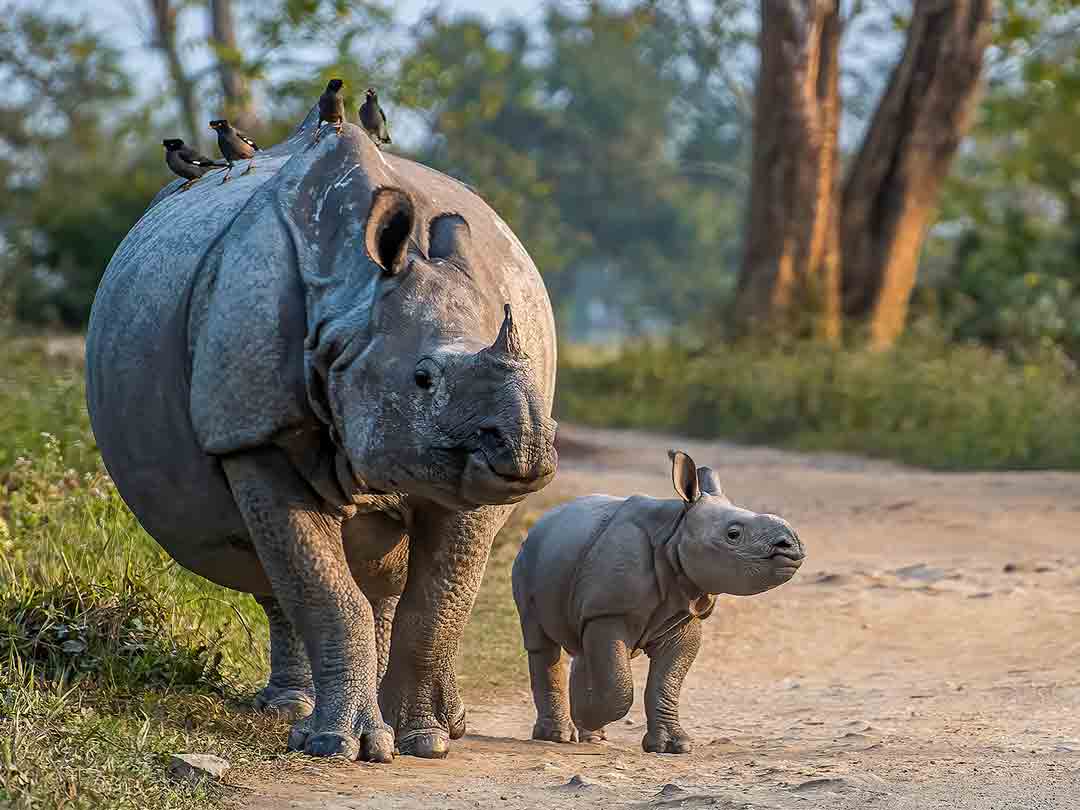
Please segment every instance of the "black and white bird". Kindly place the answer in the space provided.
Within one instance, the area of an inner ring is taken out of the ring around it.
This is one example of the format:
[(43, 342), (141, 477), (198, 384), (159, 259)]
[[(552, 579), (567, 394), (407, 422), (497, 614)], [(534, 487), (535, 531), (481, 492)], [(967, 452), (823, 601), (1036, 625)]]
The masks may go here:
[(359, 111), (361, 125), (368, 134), (378, 144), (392, 143), (386, 117), (379, 104), (376, 92), (373, 88), (367, 88), (365, 100)]
[(210, 128), (216, 131), (219, 148), (222, 155), (228, 163), (228, 168), (222, 181), (223, 184), (229, 179), (234, 163), (239, 160), (249, 160), (248, 168), (241, 174), (247, 174), (254, 170), (255, 153), (261, 150), (254, 140), (241, 131), (234, 128), (227, 119), (210, 120)]
[(319, 100), (319, 119), (314, 142), (318, 143), (322, 133), (322, 126), (324, 122), (332, 123), (340, 136), (341, 128), (345, 120), (345, 101), (340, 92), (343, 87), (343, 80), (335, 78), (329, 81), (325, 90)]
[(162, 143), (166, 151), (166, 162), (169, 168), (178, 176), (188, 181), (180, 187), (180, 191), (187, 190), (196, 181), (212, 169), (223, 167), (224, 163), (215, 161), (191, 147), (186, 146), (182, 139), (164, 139)]

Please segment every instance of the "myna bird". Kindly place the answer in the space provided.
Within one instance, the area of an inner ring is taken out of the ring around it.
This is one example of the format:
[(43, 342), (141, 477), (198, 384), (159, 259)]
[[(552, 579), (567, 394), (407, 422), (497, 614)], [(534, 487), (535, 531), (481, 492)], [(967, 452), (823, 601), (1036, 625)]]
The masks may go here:
[(220, 151), (229, 165), (222, 182), (228, 182), (235, 160), (249, 160), (248, 168), (241, 174), (247, 174), (253, 171), (255, 154), (260, 148), (251, 138), (241, 131), (234, 128), (227, 119), (218, 119), (210, 122), (209, 126), (216, 131)]
[(326, 89), (319, 99), (319, 118), (314, 143), (318, 143), (321, 136), (321, 130), (323, 122), (333, 123), (339, 136), (345, 119), (345, 102), (340, 92), (343, 86), (343, 80), (335, 78), (328, 82)]
[(377, 144), (391, 142), (386, 117), (379, 104), (376, 92), (373, 88), (367, 88), (365, 100), (359, 111), (361, 125)]
[(212, 169), (223, 167), (223, 163), (217, 162), (186, 145), (182, 139), (164, 139), (162, 143), (166, 150), (166, 162), (169, 168), (178, 176), (189, 181), (180, 187), (179, 191), (185, 191), (196, 181)]

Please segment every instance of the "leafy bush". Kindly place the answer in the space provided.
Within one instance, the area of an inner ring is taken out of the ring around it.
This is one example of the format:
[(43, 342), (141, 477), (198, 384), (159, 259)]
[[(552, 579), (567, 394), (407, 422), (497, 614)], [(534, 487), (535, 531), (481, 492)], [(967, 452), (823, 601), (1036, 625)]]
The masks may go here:
[(1002, 354), (980, 347), (955, 347), (924, 335), (887, 352), (841, 349), (810, 343), (791, 346), (734, 345), (698, 354), (664, 344), (636, 345), (612, 359), (593, 362), (580, 352), (564, 353), (558, 386), (557, 416), (596, 425), (658, 429), (806, 449), (851, 451), (942, 469), (1080, 468), (1080, 387), (1066, 361), (1056, 354), (1045, 351), (1036, 362), (1012, 363)]

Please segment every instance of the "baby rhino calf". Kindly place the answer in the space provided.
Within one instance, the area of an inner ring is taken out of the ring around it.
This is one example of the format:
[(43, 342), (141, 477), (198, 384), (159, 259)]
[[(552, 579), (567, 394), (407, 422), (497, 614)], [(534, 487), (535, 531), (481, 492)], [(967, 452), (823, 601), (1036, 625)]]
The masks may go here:
[[(671, 452), (674, 487), (681, 499), (660, 500), (642, 496), (619, 498), (597, 495), (579, 498), (544, 515), (528, 535), (513, 565), (513, 590), (528, 654), (532, 689), (538, 715), (532, 738), (560, 742), (604, 740), (603, 726), (627, 715), (634, 697), (630, 660), (643, 650), (651, 659), (644, 699), (648, 730), (641, 743), (646, 752), (687, 753), (693, 742), (679, 724), (678, 707), (682, 683), (701, 646), (701, 622), (712, 612), (716, 594), (751, 595), (785, 584), (803, 563), (804, 551), (796, 532), (783, 518), (738, 508), (724, 495), (711, 468), (697, 468), (687, 453)], [(561, 650), (572, 655), (568, 695)]]

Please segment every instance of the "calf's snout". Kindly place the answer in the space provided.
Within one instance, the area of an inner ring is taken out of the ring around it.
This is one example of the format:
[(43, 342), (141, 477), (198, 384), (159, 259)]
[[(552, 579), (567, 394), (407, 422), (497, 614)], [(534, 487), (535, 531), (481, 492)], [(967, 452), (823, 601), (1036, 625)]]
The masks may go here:
[(784, 531), (774, 538), (772, 544), (772, 557), (784, 557), (795, 562), (801, 562), (805, 557), (805, 551), (800, 539), (794, 531)]

